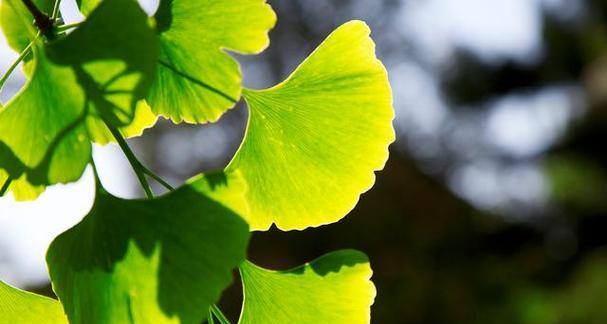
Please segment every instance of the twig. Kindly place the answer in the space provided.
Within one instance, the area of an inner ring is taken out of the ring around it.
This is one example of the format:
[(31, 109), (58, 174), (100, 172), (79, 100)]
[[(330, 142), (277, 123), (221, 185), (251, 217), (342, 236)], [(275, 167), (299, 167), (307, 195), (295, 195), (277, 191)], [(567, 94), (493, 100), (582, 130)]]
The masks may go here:
[(54, 23), (53, 19), (43, 12), (36, 6), (32, 0), (22, 0), (23, 3), (30, 12), (34, 18), (35, 24), (43, 35), (49, 39), (54, 39), (54, 35), (53, 31)]

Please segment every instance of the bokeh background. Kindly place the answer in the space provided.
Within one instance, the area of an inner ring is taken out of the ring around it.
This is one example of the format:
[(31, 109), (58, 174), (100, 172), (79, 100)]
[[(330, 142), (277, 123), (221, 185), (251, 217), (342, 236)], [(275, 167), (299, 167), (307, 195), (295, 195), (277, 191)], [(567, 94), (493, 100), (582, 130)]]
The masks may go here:
[[(356, 209), (339, 223), (301, 232), (255, 232), (250, 248), (250, 259), (268, 268), (289, 268), (338, 248), (357, 248), (369, 254), (378, 293), (372, 312), (373, 323), (607, 323), (607, 0), (269, 0), (280, 20), (271, 32), (271, 46), (259, 56), (240, 57), (247, 87), (262, 88), (280, 82), (336, 27), (351, 19), (364, 19), (372, 28), (378, 55), (388, 69), (394, 93), (396, 143), (392, 144), (390, 161), (378, 175), (375, 187), (363, 196)], [(36, 203), (15, 203), (11, 197), (0, 198), (0, 278), (21, 287), (50, 294), (43, 253), (54, 236), (80, 220), (92, 204), (93, 178), (88, 171), (79, 183), (51, 188)], [(213, 125), (174, 125), (164, 120), (142, 137), (130, 141), (139, 157), (175, 186), (199, 172), (224, 167), (236, 150), (244, 133), (247, 111), (242, 102)], [(121, 197), (141, 196), (132, 172), (116, 146), (94, 148), (104, 185)], [(235, 320), (239, 314), (240, 289), (237, 282), (224, 296), (221, 305)], [(4, 103), (23, 85), (23, 76), (15, 74), (0, 95)], [(75, 10), (73, 0), (63, 0), (62, 9), (66, 22), (82, 19)], [(5, 70), (16, 55), (1, 40), (0, 69)], [(157, 4), (147, 0), (144, 5), (151, 14)]]

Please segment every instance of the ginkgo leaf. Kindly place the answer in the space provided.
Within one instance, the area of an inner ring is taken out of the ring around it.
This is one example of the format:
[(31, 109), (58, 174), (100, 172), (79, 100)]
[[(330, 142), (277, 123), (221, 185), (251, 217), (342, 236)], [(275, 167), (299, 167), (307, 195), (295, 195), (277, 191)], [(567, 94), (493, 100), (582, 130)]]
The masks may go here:
[[(69, 42), (64, 42), (62, 46), (69, 47), (64, 44), (68, 44), (77, 51), (56, 49), (55, 52), (62, 52), (58, 56), (65, 60), (64, 64), (76, 64), (79, 60), (88, 62), (87, 58), (82, 59), (77, 57), (86, 56), (90, 58), (92, 53), (101, 49), (105, 50), (105, 54), (96, 54), (100, 57), (106, 56), (110, 50), (114, 58), (128, 61), (129, 69), (136, 71), (148, 70), (150, 75), (143, 80), (149, 84), (138, 85), (143, 90), (149, 88), (155, 72), (157, 53), (157, 40), (150, 28), (142, 23), (133, 25), (135, 30), (129, 30), (128, 36), (133, 37), (136, 41), (124, 46), (129, 39), (124, 38), (118, 39), (113, 35), (124, 35), (124, 25), (117, 28), (102, 27), (101, 31), (90, 32), (91, 28), (99, 29), (101, 22), (88, 24), (89, 31), (78, 31)], [(21, 2), (12, 2), (8, 0), (0, 4), (0, 12), (3, 18), (1, 23), (7, 34), (8, 41), (16, 51), (22, 51), (36, 36), (36, 31), (31, 22), (33, 18), (29, 12)], [(140, 101), (136, 109), (131, 107), (120, 107), (123, 111), (121, 119), (115, 126), (120, 130), (124, 137), (133, 137), (141, 135), (145, 129), (152, 127), (156, 123), (156, 118), (144, 101)], [(99, 144), (103, 144), (116, 141), (99, 118), (90, 114), (87, 118), (88, 129), (93, 141)], [(79, 41), (73, 38), (79, 37), (95, 38), (103, 43), (97, 43), (93, 49), (87, 51), (88, 55), (79, 50), (76, 45)], [(94, 76), (107, 71), (113, 76), (117, 75), (111, 67), (104, 65), (99, 68), (91, 71), (89, 66), (88, 73)], [(36, 0), (42, 10), (51, 12), (54, 4), (54, 0)], [(115, 82), (108, 90), (118, 92), (119, 85)], [(143, 97), (147, 94), (147, 90), (139, 93), (137, 97)], [(31, 64), (26, 64), (28, 73)], [(120, 80), (131, 82), (126, 77)], [(136, 60), (131, 58), (138, 55)], [(130, 86), (124, 83), (123, 87)]]
[[(102, 122), (134, 134), (153, 123), (155, 119), (144, 105), (138, 108), (137, 104), (145, 97), (154, 77), (157, 61), (158, 43), (145, 14), (134, 0), (108, 0), (97, 8), (84, 24), (65, 38), (46, 44), (39, 37), (34, 43), (34, 68), (29, 82), (4, 108), (0, 107), (0, 167), (12, 179), (25, 179), (34, 187), (78, 180), (90, 158), (91, 146), (90, 141), (108, 142), (107, 129), (103, 128)], [(3, 6), (17, 8), (22, 4), (15, 0), (3, 0)], [(18, 200), (29, 199), (32, 195), (20, 195), (18, 191), (13, 193)], [(128, 129), (134, 125), (140, 129)]]
[(70, 67), (55, 65), (48, 58), (43, 47), (38, 45), (33, 48), (36, 55), (35, 69), (31, 80), (21, 92), (0, 111), (0, 168), (4, 169), (15, 180), (25, 174), (32, 185), (44, 185), (74, 181), (79, 178), (90, 158), (91, 146), (85, 129), (82, 124), (85, 114), (85, 93), (78, 85), (77, 78)]
[[(0, 2), (0, 26), (10, 47), (16, 51), (20, 52), (25, 49), (28, 45), (36, 36), (37, 32), (33, 22), (34, 18), (21, 1), (17, 2), (12, 2), (9, 0), (4, 0)], [(54, 0), (31, 0), (42, 12), (51, 14), (54, 6)], [(26, 61), (31, 59), (32, 55), (26, 57)]]
[[(145, 99), (138, 102), (134, 112), (132, 121), (125, 126), (119, 127), (120, 133), (126, 138), (141, 136), (145, 130), (154, 126), (157, 121), (157, 117), (151, 110)], [(101, 119), (96, 116), (87, 116), (86, 124), (90, 133), (94, 133), (95, 135), (94, 141), (98, 144), (104, 145), (110, 143), (115, 143), (116, 140)]]
[(45, 297), (17, 289), (6, 284), (0, 281), (0, 323), (38, 324), (42, 323), (49, 324), (67, 324), (68, 322), (58, 301)]
[(244, 90), (244, 96), (249, 106), (249, 120), (245, 138), (228, 169), (240, 169), (251, 187), (248, 198), (251, 210), (248, 221), (253, 230), (267, 230), (273, 222), (282, 230), (300, 229), (334, 222), (345, 216), (356, 204), (361, 194), (372, 186), (375, 180), (374, 171), (382, 169), (388, 156), (388, 145), (394, 141), (392, 97), (386, 71), (380, 61), (376, 59), (369, 29), (363, 22), (353, 21), (340, 26), (306, 59), (286, 81), (268, 90)]
[[(238, 64), (225, 50), (246, 54), (257, 54), (269, 45), (267, 33), (275, 25), (276, 15), (265, 0), (206, 0), (202, 1), (180, 0), (161, 0), (155, 16), (160, 43), (160, 60), (157, 71), (157, 77), (148, 97), (148, 101), (154, 113), (169, 118), (174, 122), (203, 123), (216, 121), (228, 109), (234, 106), (241, 96), (241, 72)], [(102, 1), (100, 0), (76, 0), (81, 12), (87, 16)]]
[(249, 262), (242, 263), (240, 269), (243, 286), (244, 301), (239, 324), (268, 323), (313, 324), (320, 323), (345, 324), (370, 323), (370, 308), (373, 303), (376, 293), (375, 287), (370, 280), (372, 273), (367, 257), (363, 253), (352, 250), (343, 250), (328, 254), (308, 264), (286, 271), (274, 271), (261, 268)]
[(150, 127), (155, 121), (146, 105), (139, 102), (146, 96), (155, 76), (158, 57), (158, 40), (149, 24), (147, 15), (141, 9), (135, 0), (106, 0), (103, 5), (98, 7), (82, 26), (69, 35), (67, 41), (51, 45), (58, 54), (54, 57), (56, 62), (72, 66), (79, 78), (80, 85), (86, 89), (88, 103), (95, 107), (89, 110), (87, 118), (88, 132), (93, 141), (102, 143), (106, 141), (108, 132), (98, 127), (91, 127), (91, 118), (97, 119), (97, 124), (108, 123), (117, 128), (138, 134), (145, 128)]
[(266, 48), (269, 43), (267, 32), (275, 25), (276, 17), (270, 6), (263, 0), (206, 0), (202, 1), (180, 0), (161, 0), (158, 11), (155, 16), (161, 45), (157, 77), (148, 97), (149, 103), (155, 113), (169, 118), (175, 122), (203, 123), (215, 121), (239, 100), (241, 92), (241, 75), (238, 63), (224, 51), (228, 50), (244, 54), (255, 54)]
[(88, 15), (103, 1), (101, 0), (76, 0), (76, 2), (80, 10), (83, 15)]
[[(0, 168), (0, 198), (10, 191), (19, 200), (34, 200), (45, 190), (44, 186), (36, 186), (29, 183), (25, 174), (23, 174), (24, 167), (17, 163), (18, 167), (13, 169), (13, 173), (21, 174), (18, 178), (10, 175), (7, 171)], [(0, 145), (0, 159), (3, 159), (10, 155), (8, 151), (2, 149), (2, 145)], [(3, 109), (3, 107), (0, 103), (0, 113)]]
[(4, 196), (8, 192), (12, 192), (14, 197), (18, 200), (23, 201), (28, 201), (37, 199), (40, 195), (45, 190), (45, 186), (35, 186), (31, 184), (27, 181), (26, 175), (24, 173), (19, 179), (14, 179), (10, 178), (7, 172), (3, 170), (0, 170), (0, 197)]
[(244, 259), (249, 237), (248, 225), (240, 216), (247, 212), (244, 194), (246, 183), (238, 174), (220, 173), (196, 179), (166, 196), (150, 200), (126, 200), (114, 197), (100, 189), (93, 207), (83, 221), (54, 240), (48, 251), (47, 260), (54, 290), (63, 304), (71, 323), (199, 323), (206, 317), (209, 306), (218, 300), (222, 291), (232, 281), (232, 272)]

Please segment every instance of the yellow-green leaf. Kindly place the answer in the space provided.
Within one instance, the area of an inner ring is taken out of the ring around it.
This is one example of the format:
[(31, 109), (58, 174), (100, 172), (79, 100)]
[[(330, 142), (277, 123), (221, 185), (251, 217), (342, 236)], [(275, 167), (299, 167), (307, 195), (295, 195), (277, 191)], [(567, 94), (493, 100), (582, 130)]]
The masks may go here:
[(0, 323), (31, 324), (67, 324), (68, 322), (58, 301), (14, 288), (0, 281)]
[[(134, 0), (107, 0), (96, 9), (85, 23), (69, 35), (47, 44), (40, 36), (34, 43), (33, 49), (34, 57), (31, 78), (22, 90), (4, 107), (0, 107), (0, 179), (9, 178), (18, 182), (10, 187), (18, 200), (32, 199), (46, 185), (75, 181), (79, 178), (90, 159), (91, 141), (108, 142), (108, 131), (103, 123), (108, 123), (128, 134), (137, 134), (156, 120), (145, 105), (136, 105), (145, 97), (154, 77), (157, 62), (158, 46), (157, 38), (149, 25), (148, 18)], [(16, 14), (22, 13), (20, 0), (3, 0), (3, 6)], [(7, 182), (2, 180), (0, 187)]]
[[(21, 0), (17, 2), (9, 0), (4, 0), (0, 2), (0, 26), (10, 47), (17, 52), (24, 50), (27, 46), (35, 37), (37, 33), (36, 29), (33, 23), (34, 19)], [(51, 14), (54, 6), (54, 0), (31, 0), (43, 13)], [(25, 58), (27, 62), (33, 57), (30, 55)]]
[(263, 0), (199, 0), (161, 0), (156, 19), (161, 46), (157, 77), (148, 98), (149, 103), (155, 113), (169, 118), (175, 122), (203, 123), (215, 121), (239, 100), (241, 93), (241, 75), (238, 63), (224, 51), (228, 50), (244, 54), (253, 54), (262, 51), (269, 43), (267, 32), (275, 25), (276, 17), (270, 6)]
[(47, 260), (54, 290), (63, 304), (71, 323), (93, 324), (98, 323), (201, 323), (207, 314), (208, 307), (218, 301), (222, 291), (231, 283), (233, 270), (244, 260), (250, 232), (241, 215), (247, 212), (244, 196), (246, 184), (238, 174), (217, 174), (196, 178), (184, 186), (162, 197), (149, 200), (123, 200), (100, 190), (92, 209), (83, 221), (54, 240), (48, 251)]
[[(157, 122), (157, 118), (144, 99), (138, 102), (132, 116), (132, 121), (128, 122), (124, 125), (118, 128), (123, 137), (128, 138), (141, 136), (145, 130), (154, 126)], [(86, 121), (87, 127), (90, 133), (95, 134), (94, 139), (95, 143), (103, 145), (110, 143), (116, 143), (116, 140), (100, 118), (89, 114)]]
[(382, 169), (388, 157), (388, 145), (394, 141), (392, 95), (385, 68), (375, 56), (375, 45), (369, 37), (370, 30), (363, 22), (353, 21), (340, 26), (303, 62), (287, 80), (267, 90), (245, 90), (244, 96), (249, 106), (249, 122), (244, 141), (227, 169), (240, 169), (251, 187), (248, 196), (251, 212), (248, 220), (252, 229), (266, 230), (274, 223), (282, 230), (300, 229), (331, 223), (343, 218), (356, 204), (360, 195), (371, 187), (375, 181), (374, 171)]
[(17, 200), (24, 201), (28, 201), (37, 199), (41, 193), (45, 191), (45, 187), (41, 185), (37, 186), (33, 185), (28, 182), (25, 174), (21, 175), (21, 177), (17, 179), (9, 178), (9, 174), (4, 170), (0, 170), (0, 196), (4, 196), (5, 193), (10, 191)]
[(372, 273), (367, 257), (363, 253), (352, 250), (343, 250), (328, 254), (308, 264), (286, 271), (272, 271), (261, 268), (249, 262), (242, 263), (240, 270), (243, 284), (244, 302), (239, 324), (274, 323), (307, 324), (327, 323), (336, 324), (361, 324), (370, 322), (370, 308), (373, 303), (376, 293), (375, 287), (370, 280)]
[(77, 78), (70, 67), (55, 64), (47, 57), (47, 49), (38, 43), (34, 48), (36, 60), (32, 78), (23, 90), (0, 111), (0, 169), (4, 169), (14, 180), (26, 175), (30, 184), (37, 186), (74, 181), (80, 177), (90, 158), (91, 147), (86, 130), (82, 123), (85, 116), (85, 93), (78, 85)]

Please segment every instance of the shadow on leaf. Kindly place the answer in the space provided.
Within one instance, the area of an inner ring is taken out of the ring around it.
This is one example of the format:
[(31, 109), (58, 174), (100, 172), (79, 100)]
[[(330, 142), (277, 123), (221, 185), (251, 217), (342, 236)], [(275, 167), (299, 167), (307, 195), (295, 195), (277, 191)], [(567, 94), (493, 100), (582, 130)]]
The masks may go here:
[(204, 178), (165, 196), (151, 200), (122, 200), (100, 190), (92, 211), (82, 222), (58, 237), (51, 245), (47, 257), (54, 288), (63, 303), (70, 320), (75, 323), (124, 322), (162, 322), (176, 315), (182, 323), (198, 323), (205, 317), (207, 308), (219, 299), (222, 289), (228, 286), (232, 278), (231, 271), (244, 259), (249, 236), (248, 225), (236, 212), (209, 196), (206, 191), (218, 191), (230, 195), (243, 195), (229, 190), (232, 183), (220, 185), (213, 181), (217, 176)]

